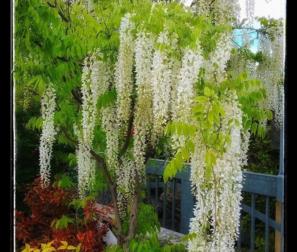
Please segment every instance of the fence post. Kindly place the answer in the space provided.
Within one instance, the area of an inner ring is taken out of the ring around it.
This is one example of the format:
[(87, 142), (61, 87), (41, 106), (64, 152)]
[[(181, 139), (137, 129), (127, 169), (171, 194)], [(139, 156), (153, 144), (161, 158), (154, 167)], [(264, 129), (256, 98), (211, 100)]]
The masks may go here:
[[(277, 224), (280, 224), (281, 230), (275, 230), (275, 252), (283, 252), (284, 250), (283, 238), (284, 232), (283, 233), (284, 225), (284, 218), (283, 199), (284, 196), (283, 191), (284, 193), (283, 183), (277, 183), (278, 196), (281, 195), (282, 201), (277, 197), (277, 199), (275, 207), (275, 220)], [(280, 143), (279, 164), (279, 175), (278, 173), (279, 178), (283, 178), (284, 174), (284, 125), (283, 121), (280, 128)]]
[(189, 232), (189, 228), (190, 220), (193, 216), (193, 199), (191, 187), (190, 174), (190, 167), (187, 165), (185, 168), (181, 182), (181, 213), (180, 228), (180, 232), (185, 234)]
[[(276, 202), (275, 220), (275, 221), (278, 225), (279, 223), (282, 228), (282, 214), (283, 216), (282, 202), (278, 201), (276, 201)], [(282, 232), (276, 229), (275, 232), (275, 252), (281, 252), (283, 251), (282, 246), (283, 248), (282, 239)]]

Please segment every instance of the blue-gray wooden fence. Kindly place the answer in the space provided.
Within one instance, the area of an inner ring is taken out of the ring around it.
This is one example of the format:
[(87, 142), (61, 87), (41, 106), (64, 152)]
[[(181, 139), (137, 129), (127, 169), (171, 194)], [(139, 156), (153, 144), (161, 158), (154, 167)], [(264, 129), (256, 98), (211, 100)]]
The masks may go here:
[[(160, 198), (160, 193), (165, 192), (162, 195), (161, 205), (162, 211), (161, 225), (168, 228), (174, 229), (182, 233), (188, 233), (190, 220), (193, 214), (194, 199), (191, 192), (190, 173), (190, 167), (188, 164), (182, 171), (177, 174), (174, 179), (166, 183), (163, 183), (162, 176), (167, 161), (155, 159), (150, 159), (147, 165), (148, 184), (148, 189), (150, 193), (150, 198), (157, 202)], [(269, 244), (269, 235), (270, 229), (272, 229), (280, 234), (280, 248), (278, 252), (283, 252), (284, 223), (283, 212), (283, 208), (281, 212), (281, 220), (278, 224), (275, 219), (270, 217), (271, 213), (269, 212), (270, 200), (274, 199), (279, 202), (282, 208), (284, 204), (284, 181), (283, 168), (280, 167), (280, 171), (279, 175), (269, 175), (245, 171), (244, 174), (243, 192), (247, 193), (251, 195), (251, 205), (242, 204), (242, 211), (250, 216), (250, 232), (249, 251), (255, 251), (255, 234), (256, 230), (255, 225), (256, 220), (263, 222), (265, 226), (264, 234), (265, 246), (265, 252), (271, 251), (271, 249), (275, 247), (275, 244)], [(256, 209), (256, 197), (260, 196), (265, 198), (265, 209), (264, 213)], [(179, 203), (180, 209), (180, 219), (177, 228), (175, 223), (176, 207), (176, 203)], [(168, 199), (167, 192), (169, 188), (171, 191), (171, 198), (168, 212)], [(242, 241), (240, 234), (237, 245), (240, 251)], [(177, 186), (179, 189), (179, 197), (176, 196), (177, 192)], [(165, 214), (170, 213), (170, 218)], [(178, 197), (180, 202), (176, 202)], [(168, 225), (168, 218), (170, 223)]]

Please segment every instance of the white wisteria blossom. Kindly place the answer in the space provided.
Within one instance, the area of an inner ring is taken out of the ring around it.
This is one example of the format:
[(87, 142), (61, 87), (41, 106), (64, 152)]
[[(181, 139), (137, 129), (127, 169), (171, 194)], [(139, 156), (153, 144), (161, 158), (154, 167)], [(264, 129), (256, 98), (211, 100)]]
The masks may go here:
[(43, 122), (39, 148), (39, 162), (40, 170), (41, 182), (44, 187), (48, 186), (50, 182), (50, 163), (52, 155), (52, 151), (54, 140), (55, 142), (56, 130), (54, 124), (54, 115), (56, 108), (56, 100), (55, 102), (56, 96), (55, 91), (51, 84), (46, 89), (41, 101), (41, 113)]
[(114, 107), (108, 107), (103, 109), (102, 114), (102, 126), (106, 134), (106, 153), (105, 153), (107, 164), (109, 171), (113, 174), (115, 174), (117, 169), (118, 169), (119, 164), (118, 160), (119, 144), (118, 128), (117, 119), (116, 108)]
[(76, 150), (78, 169), (78, 177), (79, 193), (82, 198), (85, 192), (92, 187), (95, 176), (95, 166), (96, 164), (90, 153), (94, 136), (94, 132), (97, 120), (98, 113), (97, 104), (98, 97), (107, 91), (109, 83), (109, 73), (107, 65), (99, 59), (100, 55), (97, 51), (95, 53), (85, 59), (82, 74), (82, 84), (81, 88), (82, 98), (82, 111), (81, 132), (77, 134), (79, 143), (77, 151)]
[(134, 53), (134, 40), (132, 30), (134, 26), (131, 20), (132, 15), (128, 13), (122, 18), (120, 26), (120, 42), (118, 56), (116, 64), (115, 75), (115, 84), (117, 92), (117, 110), (118, 122), (122, 132), (125, 134), (127, 130), (128, 122), (130, 116), (131, 110), (131, 96), (133, 88), (133, 81), (132, 76)]
[[(205, 160), (206, 147), (201, 140), (201, 136), (197, 135), (195, 146), (195, 151), (191, 163), (192, 167), (191, 176), (193, 191), (197, 201), (194, 211), (194, 216), (191, 220), (190, 227), (190, 231), (197, 235), (194, 239), (189, 242), (188, 247), (189, 251), (214, 251), (234, 251), (234, 246), (239, 230), (241, 193), (242, 185), (242, 168), (244, 164), (244, 160), (242, 160), (242, 154), (246, 155), (247, 148), (242, 149), (242, 139), (241, 135), (242, 127), (242, 113), (235, 93), (230, 93), (224, 103), (224, 108), (225, 114), (222, 120), (222, 131), (226, 133), (230, 132), (231, 141), (227, 146), (225, 153), (217, 159), (212, 171), (212, 175), (206, 179)], [(234, 122), (230, 126), (230, 118)]]
[(84, 197), (87, 190), (91, 189), (92, 188), (94, 184), (95, 174), (95, 161), (92, 157), (90, 151), (90, 146), (80, 142), (76, 151), (76, 155), (78, 171), (78, 190), (80, 197)]
[(91, 74), (90, 76), (92, 88), (94, 89), (92, 92), (94, 102), (96, 103), (97, 99), (107, 91), (110, 85), (111, 75), (111, 70), (108, 63), (101, 60), (101, 58), (104, 56), (98, 51), (91, 55), (91, 63), (92, 61), (91, 70)]
[(217, 45), (214, 51), (209, 55), (209, 59), (205, 61), (205, 79), (208, 81), (218, 83), (222, 82), (225, 79), (226, 75), (226, 67), (227, 63), (230, 58), (231, 54), (231, 50), (232, 46), (231, 41), (231, 34), (227, 33), (223, 33), (217, 43)]
[(279, 34), (272, 40), (266, 36), (262, 35), (260, 38), (260, 49), (265, 57), (265, 59), (258, 66), (256, 70), (255, 77), (261, 80), (265, 88), (267, 97), (265, 107), (270, 110), (274, 111), (274, 117), (275, 125), (278, 126), (282, 125), (283, 120), (284, 92), (284, 56), (285, 54), (283, 44), (284, 44), (283, 37), (283, 33)]
[(181, 67), (179, 71), (176, 89), (176, 100), (172, 101), (173, 107), (173, 120), (179, 120), (185, 122), (190, 122), (190, 118), (191, 110), (192, 105), (195, 94), (194, 86), (198, 79), (199, 70), (202, 66), (204, 61), (199, 43), (197, 43), (197, 47), (193, 50), (194, 49), (186, 49), (182, 59)]
[(151, 72), (153, 53), (153, 48), (154, 42), (151, 34), (140, 32), (137, 36), (135, 47), (135, 63), (136, 81), (137, 97), (135, 114), (134, 125), (134, 143), (133, 150), (135, 163), (138, 174), (140, 178), (144, 178), (145, 172), (145, 158), (146, 148), (149, 141), (150, 143), (150, 136), (152, 121), (152, 97), (151, 76)]
[(194, 4), (193, 2), (191, 5), (194, 11), (199, 15), (207, 16), (212, 18), (215, 23), (220, 24), (233, 22), (239, 19), (240, 7), (238, 0), (196, 0)]
[[(173, 71), (174, 67), (173, 66), (175, 61), (169, 55), (165, 50), (158, 47), (154, 53), (152, 65), (152, 74), (151, 72), (152, 79), (151, 83), (152, 87), (153, 99), (153, 124), (152, 139), (152, 143), (155, 144), (159, 138), (163, 133), (164, 128), (169, 118), (170, 112), (170, 105), (171, 99), (170, 95), (173, 82), (176, 78), (177, 73)], [(166, 29), (160, 33), (157, 42), (160, 46), (161, 45), (172, 48), (176, 48), (177, 40), (175, 34), (170, 35)]]
[(135, 183), (132, 182), (135, 181), (136, 171), (135, 166), (135, 162), (125, 155), (124, 157), (122, 157), (116, 178), (117, 188), (117, 202), (121, 217), (124, 217), (127, 212), (128, 203), (131, 198), (133, 190), (134, 192)]
[(96, 120), (96, 108), (95, 104), (97, 100), (98, 90), (93, 84), (91, 77), (92, 73), (92, 65), (93, 63), (91, 58), (87, 57), (84, 62), (81, 81), (82, 83), (81, 87), (82, 101), (82, 132), (81, 137), (82, 137), (81, 141), (86, 144), (91, 145), (93, 138), (94, 129)]
[[(186, 49), (182, 59), (181, 67), (178, 75), (176, 84), (174, 91), (172, 95), (172, 120), (179, 121), (185, 123), (190, 123), (191, 111), (194, 95), (195, 97), (195, 91), (194, 86), (198, 79), (199, 71), (203, 64), (204, 59), (201, 53), (201, 48), (198, 42), (195, 49)], [(172, 144), (174, 149), (175, 149), (181, 146), (183, 141), (181, 136), (172, 135)]]
[(243, 166), (247, 166), (248, 162), (248, 154), (250, 139), (251, 134), (249, 130), (245, 130), (247, 131), (242, 131), (241, 137), (242, 135), (241, 146), (241, 161)]

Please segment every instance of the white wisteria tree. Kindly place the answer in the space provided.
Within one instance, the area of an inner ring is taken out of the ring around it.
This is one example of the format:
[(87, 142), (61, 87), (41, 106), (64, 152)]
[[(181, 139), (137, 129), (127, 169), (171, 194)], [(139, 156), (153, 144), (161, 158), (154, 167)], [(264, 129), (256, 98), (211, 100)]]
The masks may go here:
[[(197, 200), (189, 231), (195, 235), (188, 243), (188, 251), (234, 251), (234, 244), (238, 234), (242, 181), (242, 169), (247, 163), (247, 153), (251, 134), (263, 135), (266, 121), (272, 118), (270, 110), (274, 111), (277, 119), (282, 112), (278, 96), (282, 97), (281, 85), (282, 77), (279, 67), (282, 63), (281, 47), (276, 47), (281, 36), (271, 37), (266, 35), (275, 34), (276, 23), (263, 23), (267, 29), (262, 29), (265, 53), (260, 64), (253, 62), (252, 67), (245, 62), (255, 58), (240, 54), (242, 48), (236, 49), (232, 43), (232, 29), (238, 26), (238, 2), (229, 0), (202, 0), (190, 5), (145, 1), (104, 2), (93, 6), (94, 10), (88, 13), (80, 2), (65, 3), (70, 14), (62, 17), (76, 25), (83, 23), (81, 33), (90, 25), (89, 33), (103, 34), (103, 39), (87, 47), (79, 64), (81, 71), (78, 84), (63, 88), (59, 81), (53, 80), (51, 85), (47, 85), (42, 100), (42, 131), (40, 143), (40, 173), (43, 185), (47, 186), (50, 180), (50, 160), (55, 137), (75, 147), (78, 179), (78, 193), (81, 198), (85, 197), (94, 185), (96, 169), (100, 170), (108, 185), (115, 211), (115, 233), (120, 244), (127, 248), (127, 244), (135, 237), (139, 205), (143, 198), (142, 191), (145, 186), (145, 169), (147, 160), (155, 155), (157, 149), (168, 149), (170, 161), (164, 172), (165, 181), (174, 176), (183, 166), (184, 162), (191, 161), (191, 178), (193, 193)], [(253, 17), (253, 1), (248, 1), (248, 16)], [(128, 219), (128, 231), (124, 227), (124, 222)], [(71, 113), (71, 120), (66, 116)]]

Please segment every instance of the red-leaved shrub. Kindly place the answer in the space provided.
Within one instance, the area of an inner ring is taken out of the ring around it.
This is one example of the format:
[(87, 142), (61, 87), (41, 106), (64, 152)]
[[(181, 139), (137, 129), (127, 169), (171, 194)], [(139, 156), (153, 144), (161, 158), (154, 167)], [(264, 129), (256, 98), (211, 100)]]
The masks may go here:
[[(83, 210), (82, 214), (77, 213), (69, 204), (75, 197), (75, 191), (72, 189), (62, 189), (57, 186), (51, 185), (45, 188), (42, 187), (38, 177), (28, 188), (24, 201), (30, 210), (30, 214), (28, 215), (20, 211), (16, 211), (16, 238), (24, 245), (26, 242), (32, 246), (37, 246), (41, 243), (46, 243), (52, 241), (60, 242), (61, 241), (65, 241), (75, 246), (81, 243), (81, 247), (82, 251), (86, 252), (97, 251), (99, 252), (104, 250), (104, 244), (102, 240), (108, 229), (108, 225), (99, 221), (100, 219), (96, 213), (94, 206), (96, 202), (88, 201)], [(60, 219), (63, 216), (68, 216), (74, 221), (66, 225), (67, 227), (57, 229), (52, 225), (53, 221)]]

